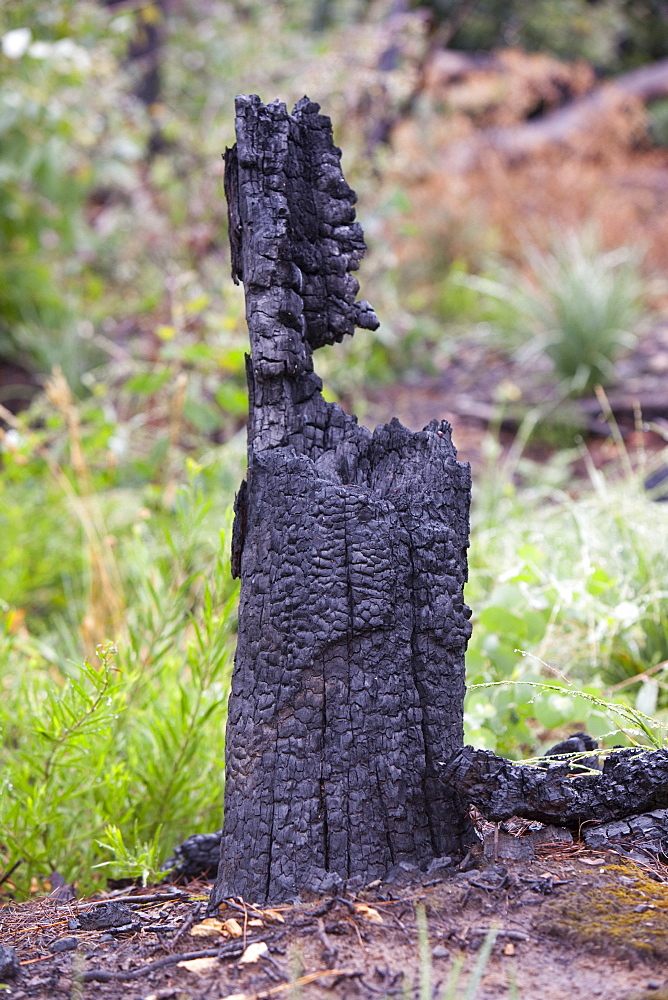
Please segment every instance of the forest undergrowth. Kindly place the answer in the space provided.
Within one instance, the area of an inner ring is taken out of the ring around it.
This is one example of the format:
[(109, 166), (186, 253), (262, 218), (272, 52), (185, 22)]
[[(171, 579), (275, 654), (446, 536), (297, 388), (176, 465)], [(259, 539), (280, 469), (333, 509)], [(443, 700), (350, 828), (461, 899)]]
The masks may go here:
[[(585, 42), (568, 57), (519, 52), (449, 88), (429, 62), (429, 20), (419, 10), (393, 20), (378, 2), (360, 19), (348, 6), (323, 30), (306, 29), (299, 5), (185, 5), (164, 27), (161, 99), (148, 107), (136, 97), (136, 68), (125, 58), (136, 27), (135, 12), (89, 2), (18, 0), (0, 7), (1, 226), (0, 273), (0, 562), (0, 874), (2, 892), (23, 896), (45, 890), (54, 871), (88, 893), (109, 875), (152, 878), (176, 842), (222, 822), (225, 711), (235, 644), (237, 588), (228, 571), (231, 504), (243, 474), (246, 334), (242, 291), (230, 282), (220, 153), (233, 142), (233, 98), (238, 91), (295, 101), (306, 91), (331, 114), (370, 249), (359, 278), (382, 321), (380, 329), (318, 353), (327, 396), (363, 414), (365, 388), (438, 373), (467, 341), (490, 342), (509, 357), (539, 347), (550, 378), (568, 398), (614, 376), (614, 361), (648, 324), (663, 322), (667, 300), (660, 253), (667, 218), (635, 187), (618, 183), (622, 166), (652, 172), (664, 154), (649, 141), (662, 109), (610, 111), (606, 156), (551, 152), (510, 172), (495, 162), (465, 179), (441, 169), (445, 139), (465, 139), (479, 128), (519, 122), (561, 82), (575, 94), (592, 82)], [(668, 504), (655, 503), (642, 484), (667, 456), (628, 446), (610, 422), (617, 460), (602, 473), (574, 435), (539, 464), (524, 447), (538, 428), (530, 413), (505, 458), (493, 427), (481, 439), (482, 462), (475, 468), (468, 599), (475, 617), (467, 664), (466, 740), (516, 759), (532, 757), (570, 731), (585, 728), (604, 743), (662, 743), (668, 705)], [(400, 39), (395, 69), (384, 70), (382, 56)], [(393, 122), (391, 142), (375, 140), (375, 125)], [(621, 226), (603, 225), (612, 203)], [(646, 246), (635, 238), (649, 212)], [(573, 459), (589, 470), (574, 483)], [(588, 336), (591, 353), (573, 351)]]

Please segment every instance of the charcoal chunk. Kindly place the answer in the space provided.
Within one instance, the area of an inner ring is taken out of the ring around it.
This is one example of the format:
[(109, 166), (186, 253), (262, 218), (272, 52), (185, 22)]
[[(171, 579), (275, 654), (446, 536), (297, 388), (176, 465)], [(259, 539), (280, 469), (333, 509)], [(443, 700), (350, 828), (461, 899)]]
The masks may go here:
[(190, 880), (206, 877), (214, 879), (219, 865), (222, 829), (209, 834), (196, 834), (190, 837), (175, 848), (171, 857), (166, 860), (162, 866), (163, 870), (171, 869), (170, 878), (180, 878)]
[(123, 903), (111, 901), (97, 905), (87, 912), (79, 913), (79, 920), (82, 930), (97, 930), (112, 927), (117, 927), (132, 923), (133, 915), (129, 907)]
[(78, 939), (75, 937), (67, 937), (65, 938), (61, 938), (51, 943), (49, 950), (53, 953), (58, 953), (70, 950), (75, 950), (78, 944)]
[(20, 972), (20, 964), (15, 949), (6, 945), (0, 944), (0, 981), (17, 978)]

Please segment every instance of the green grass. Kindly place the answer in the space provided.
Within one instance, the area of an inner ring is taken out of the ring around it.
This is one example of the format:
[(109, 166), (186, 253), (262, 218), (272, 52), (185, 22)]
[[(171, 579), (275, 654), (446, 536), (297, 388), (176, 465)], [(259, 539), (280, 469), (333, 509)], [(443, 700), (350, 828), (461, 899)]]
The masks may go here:
[[(487, 933), (481, 945), (473, 967), (465, 980), (463, 976), (464, 956), (458, 955), (453, 960), (446, 980), (438, 994), (438, 1000), (475, 1000), (478, 994), (478, 989), (487, 969), (498, 934), (498, 927), (493, 926)], [(431, 948), (428, 933), (428, 923), (424, 904), (419, 902), (416, 906), (416, 919), (418, 935), (418, 956), (419, 978), (417, 993), (418, 1000), (432, 1000), (435, 995), (432, 985), (433, 975)], [(408, 1000), (416, 995), (410, 984), (406, 983), (403, 993)], [(517, 995), (511, 982), (511, 996)]]
[[(155, 458), (141, 434), (111, 470), (105, 465), (109, 429), (93, 403), (76, 404), (57, 375), (47, 393), (5, 439), (0, 494), (0, 557), (8, 568), (0, 622), (0, 872), (17, 866), (8, 882), (22, 895), (56, 870), (87, 892), (108, 874), (150, 877), (175, 844), (192, 833), (218, 828), (222, 818), (225, 716), (235, 638), (237, 589), (228, 570), (231, 489), (240, 481), (243, 441), (213, 450), (204, 437), (191, 455), (176, 447)], [(627, 457), (606, 476), (591, 468), (591, 482), (573, 491), (563, 456), (538, 467), (516, 452), (501, 463), (495, 441), (487, 440), (490, 470), (475, 477), (468, 600), (474, 610), (474, 631), (467, 658), (466, 740), (517, 759), (535, 756), (558, 736), (585, 727), (609, 745), (622, 742), (662, 744), (666, 714), (668, 611), (668, 508), (650, 501), (641, 484), (649, 464)]]
[[(606, 475), (590, 467), (590, 484), (573, 493), (563, 456), (540, 468), (520, 457), (503, 466), (491, 441), (490, 472), (475, 483), (467, 600), (474, 610), (474, 632), (467, 656), (468, 685), (503, 682), (499, 688), (470, 690), (466, 704), (467, 740), (513, 757), (528, 756), (532, 749), (548, 744), (553, 732), (586, 727), (595, 735), (619, 743), (620, 718), (607, 712), (602, 705), (579, 697), (578, 691), (600, 701), (614, 701), (662, 721), (665, 717), (668, 670), (665, 651), (668, 633), (668, 512), (662, 504), (652, 503), (642, 485), (647, 466), (640, 455), (636, 472), (628, 456)], [(627, 724), (625, 732), (642, 743), (647, 741), (641, 726)], [(532, 688), (530, 683), (550, 683), (551, 691)]]
[[(127, 845), (125, 856), (120, 850), (118, 873), (166, 857), (173, 846), (189, 834), (221, 826), (226, 705), (236, 634), (237, 588), (229, 573), (230, 480), (238, 481), (239, 465), (232, 448), (202, 454), (199, 463), (183, 455), (164, 479), (135, 486), (119, 485), (131, 472), (136, 453), (110, 479), (100, 462), (98, 414), (76, 407), (62, 390), (38, 408), (37, 430), (22, 422), (3, 457), (1, 555), (8, 565), (16, 565), (0, 615), (0, 871), (19, 864), (10, 880), (22, 894), (56, 870), (86, 891), (104, 876), (91, 867), (110, 858), (98, 841)], [(42, 570), (35, 578), (20, 568), (34, 563)], [(59, 423), (56, 402), (67, 412)]]
[[(90, 890), (93, 878), (92, 865), (110, 857), (97, 843), (108, 838), (111, 823), (135, 854), (144, 841), (153, 841), (153, 856), (164, 859), (175, 844), (192, 833), (214, 829), (221, 824), (224, 765), (224, 724), (235, 636), (236, 592), (230, 581), (223, 530), (219, 555), (213, 555), (205, 571), (193, 567), (190, 560), (204, 530), (202, 498), (183, 491), (176, 500), (181, 509), (173, 529), (159, 540), (144, 532), (127, 547), (137, 575), (123, 632), (117, 643), (100, 646), (94, 663), (54, 662), (53, 649), (42, 639), (5, 629), (0, 641), (2, 671), (0, 717), (0, 863), (4, 869), (21, 862), (12, 881), (25, 891), (26, 881), (41, 880), (54, 870)], [(158, 556), (161, 544), (166, 544), (168, 555)], [(118, 869), (128, 874), (127, 863)]]
[(462, 282), (483, 295), (499, 301), (511, 309), (511, 316), (504, 319), (511, 329), (510, 338), (519, 344), (518, 357), (528, 362), (544, 353), (550, 360), (566, 394), (575, 396), (592, 392), (597, 385), (609, 385), (614, 379), (614, 363), (624, 349), (632, 348), (636, 340), (642, 313), (641, 302), (644, 286), (640, 271), (641, 254), (635, 249), (623, 247), (603, 252), (592, 232), (568, 231), (554, 238), (551, 252), (542, 252), (535, 248), (527, 250), (528, 275), (518, 278), (506, 273), (501, 279), (471, 275), (461, 277)]

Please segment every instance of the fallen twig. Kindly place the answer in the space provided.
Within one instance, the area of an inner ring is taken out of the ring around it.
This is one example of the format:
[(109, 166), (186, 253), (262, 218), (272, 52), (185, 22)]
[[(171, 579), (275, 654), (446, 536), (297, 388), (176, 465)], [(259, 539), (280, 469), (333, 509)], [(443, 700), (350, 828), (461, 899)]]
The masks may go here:
[(323, 978), (330, 976), (334, 976), (338, 978), (356, 976), (360, 974), (353, 973), (343, 970), (331, 969), (307, 974), (292, 981), (280, 984), (274, 987), (250, 994), (239, 994), (246, 1000), (259, 1000), (268, 996), (276, 995), (287, 990), (304, 986)]
[(220, 959), (232, 959), (242, 955), (244, 949), (241, 943), (234, 943), (221, 948), (201, 950), (196, 952), (179, 953), (166, 956), (156, 961), (132, 970), (114, 972), (101, 969), (89, 969), (84, 972), (82, 978), (84, 982), (94, 981), (105, 982), (132, 980), (160, 969), (184, 961), (189, 961), (195, 959), (216, 957)]
[(190, 913), (186, 917), (170, 942), (172, 950), (176, 944), (201, 916), (201, 908), (197, 907)]

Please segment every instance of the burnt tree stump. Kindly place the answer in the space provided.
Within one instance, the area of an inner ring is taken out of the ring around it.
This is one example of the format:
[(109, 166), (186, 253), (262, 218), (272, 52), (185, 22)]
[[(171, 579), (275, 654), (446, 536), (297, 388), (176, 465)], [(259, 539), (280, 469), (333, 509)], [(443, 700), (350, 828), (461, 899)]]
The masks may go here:
[(251, 352), (246, 364), (249, 390), (248, 473), (235, 502), (233, 567), (241, 582), (238, 641), (227, 725), (225, 813), (218, 877), (212, 895), (212, 910), (226, 896), (242, 896), (255, 902), (292, 898), (302, 889), (321, 891), (380, 878), (397, 862), (426, 865), (432, 858), (458, 852), (472, 836), (465, 803), (437, 777), (437, 762), (447, 760), (463, 743), (464, 653), (470, 633), (469, 612), (463, 601), (469, 528), (470, 470), (457, 461), (448, 423), (434, 421), (420, 433), (412, 433), (395, 420), (370, 432), (335, 404), (324, 401), (312, 361), (313, 350), (352, 334), (356, 326), (375, 329), (379, 322), (368, 302), (354, 302), (360, 286), (353, 275), (366, 249), (354, 209), (355, 195), (344, 179), (329, 120), (305, 97), (289, 115), (284, 104), (242, 96), (236, 102), (236, 145), (224, 156), (234, 279), (244, 281)]

